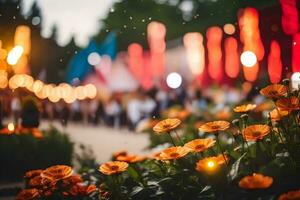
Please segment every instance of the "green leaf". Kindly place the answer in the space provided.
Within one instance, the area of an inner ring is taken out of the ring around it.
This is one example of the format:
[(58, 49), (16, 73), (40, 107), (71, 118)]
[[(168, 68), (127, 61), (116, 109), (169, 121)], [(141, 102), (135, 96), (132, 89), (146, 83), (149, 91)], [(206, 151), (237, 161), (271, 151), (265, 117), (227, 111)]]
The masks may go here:
[(233, 181), (234, 179), (238, 177), (238, 174), (241, 161), (246, 155), (246, 153), (245, 153), (237, 160), (236, 161), (232, 166), (230, 171), (229, 172), (227, 176), (229, 180), (229, 181)]

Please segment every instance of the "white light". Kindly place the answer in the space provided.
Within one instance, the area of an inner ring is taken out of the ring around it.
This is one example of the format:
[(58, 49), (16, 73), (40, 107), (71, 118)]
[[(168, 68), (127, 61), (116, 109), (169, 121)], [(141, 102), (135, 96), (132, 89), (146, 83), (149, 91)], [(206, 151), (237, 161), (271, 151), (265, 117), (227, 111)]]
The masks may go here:
[(244, 65), (242, 66), (249, 67), (253, 67), (257, 62), (257, 58), (255, 54), (251, 51), (246, 51), (242, 53), (240, 58), (241, 62)]
[(10, 132), (14, 131), (15, 127), (13, 123), (9, 123), (7, 127), (9, 131), (12, 131)]
[(9, 65), (13, 65), (17, 64), (17, 63), (21, 57), (24, 51), (24, 48), (22, 46), (18, 45), (14, 47), (9, 53), (7, 59), (7, 61)]
[(41, 20), (40, 17), (36, 16), (32, 18), (32, 24), (36, 26), (36, 25), (40, 24)]
[(168, 86), (173, 89), (179, 88), (181, 86), (182, 82), (182, 78), (180, 74), (173, 72), (174, 73), (170, 73), (167, 77), (166, 81)]
[(298, 90), (300, 86), (300, 72), (296, 72), (292, 74), (291, 79), (291, 83), (292, 89)]
[(88, 55), (88, 59), (87, 59), (89, 64), (93, 66), (97, 65), (99, 64), (101, 60), (101, 56), (96, 52), (93, 52)]

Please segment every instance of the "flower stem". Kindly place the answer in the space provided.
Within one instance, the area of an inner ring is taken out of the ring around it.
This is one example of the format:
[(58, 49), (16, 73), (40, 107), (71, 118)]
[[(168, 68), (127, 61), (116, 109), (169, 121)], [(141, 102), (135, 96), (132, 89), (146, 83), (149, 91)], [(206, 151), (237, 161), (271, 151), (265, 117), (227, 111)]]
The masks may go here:
[(224, 152), (220, 144), (219, 139), (217, 134), (217, 144), (219, 148), (219, 149), (222, 153), (222, 155), (224, 159), (227, 166), (228, 166), (227, 160), (225, 156)]
[(176, 147), (176, 144), (173, 139), (170, 133), (171, 132), (167, 132), (167, 133), (169, 136), (174, 147)]

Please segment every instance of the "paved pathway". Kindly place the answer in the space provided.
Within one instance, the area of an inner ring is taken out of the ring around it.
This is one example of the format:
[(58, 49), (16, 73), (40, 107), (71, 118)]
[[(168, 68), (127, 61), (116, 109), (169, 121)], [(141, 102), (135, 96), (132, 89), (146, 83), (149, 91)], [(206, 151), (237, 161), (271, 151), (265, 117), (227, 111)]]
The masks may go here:
[[(124, 128), (120, 129), (114, 129), (102, 126), (102, 125), (95, 126), (89, 125), (84, 125), (81, 123), (73, 123), (69, 124), (65, 129), (59, 124), (61, 123), (54, 122), (53, 125), (60, 130), (67, 132), (71, 139), (71, 140), (75, 142), (77, 146), (81, 143), (91, 148), (96, 156), (98, 162), (103, 162), (108, 161), (111, 157), (112, 153), (118, 151), (122, 150), (126, 150), (130, 153), (144, 154), (148, 152), (145, 149), (149, 142), (148, 138), (148, 134), (142, 133), (137, 133), (131, 132)], [(49, 127), (49, 122), (43, 121), (40, 127), (41, 129)]]

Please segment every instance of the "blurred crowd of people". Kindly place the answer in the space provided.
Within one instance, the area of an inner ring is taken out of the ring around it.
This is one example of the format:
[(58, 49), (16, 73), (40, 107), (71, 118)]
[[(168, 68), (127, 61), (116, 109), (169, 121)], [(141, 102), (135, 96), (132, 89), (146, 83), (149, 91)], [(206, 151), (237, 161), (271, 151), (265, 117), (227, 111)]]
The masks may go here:
[(35, 99), (38, 110), (34, 111), (39, 114), (32, 114), (24, 113), (25, 107), (23, 100), (27, 96), (32, 94), (22, 91), (10, 91), (2, 92), (1, 97), (1, 123), (4, 118), (12, 118), (15, 124), (21, 124), (22, 115), (27, 114), (22, 117), (28, 120), (31, 116), (40, 119), (46, 119), (50, 121), (59, 120), (63, 126), (67, 126), (70, 121), (83, 124), (104, 125), (119, 128), (125, 126), (134, 131), (137, 124), (142, 120), (146, 118), (159, 118), (166, 109), (178, 104), (190, 112), (196, 115), (200, 115), (202, 111), (207, 109), (209, 105), (213, 104), (212, 108), (217, 109), (222, 109), (228, 105), (236, 104), (242, 100), (251, 97), (251, 88), (247, 89), (230, 87), (211, 87), (201, 91), (192, 87), (182, 88), (174, 90), (169, 90), (155, 89), (145, 92), (141, 90), (135, 92), (125, 93), (115, 93), (105, 100), (96, 99), (98, 98), (78, 101), (68, 104), (63, 101), (53, 103), (47, 100), (41, 100)]

